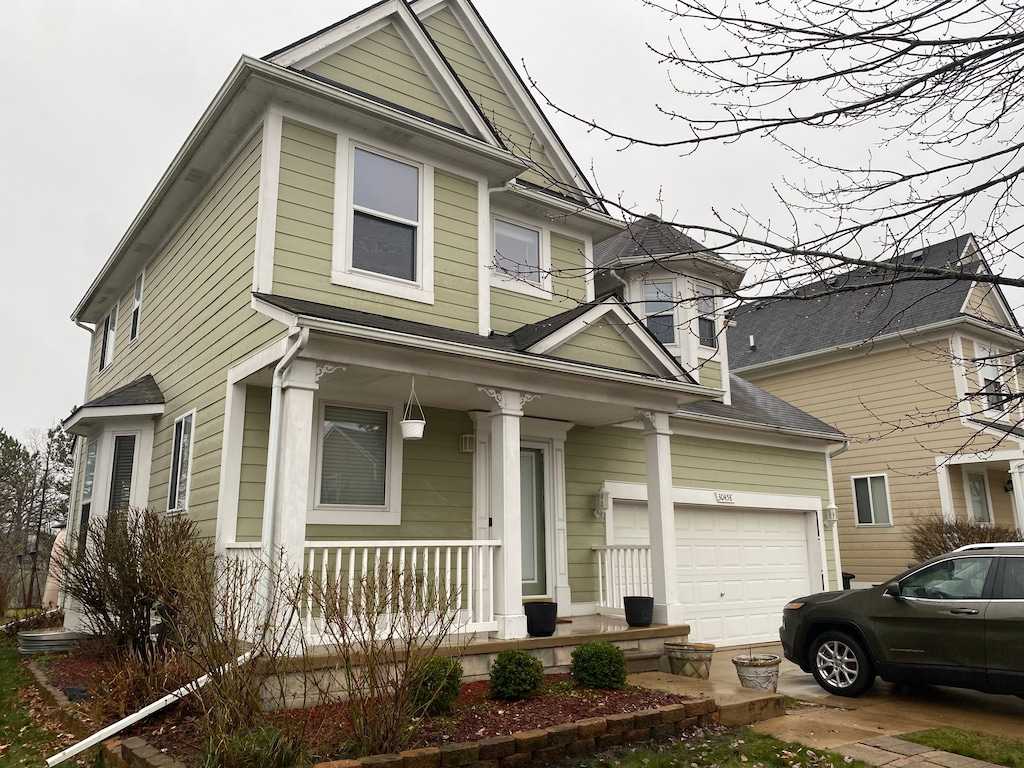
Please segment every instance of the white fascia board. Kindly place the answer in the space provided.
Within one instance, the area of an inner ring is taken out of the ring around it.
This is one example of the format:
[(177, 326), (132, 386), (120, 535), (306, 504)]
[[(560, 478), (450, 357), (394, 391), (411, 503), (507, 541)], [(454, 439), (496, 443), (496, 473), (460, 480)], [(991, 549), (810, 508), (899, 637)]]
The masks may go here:
[(512, 180), (499, 194), (515, 197), (532, 206), (544, 206), (550, 218), (564, 218), (581, 227), (598, 242), (622, 232), (627, 227), (625, 223), (602, 212), (582, 205), (576, 201), (527, 187)]
[[(102, 294), (101, 289), (126, 258), (148, 222), (173, 194), (192, 198), (194, 192), (176, 188), (186, 174), (189, 165), (201, 150), (217, 156), (215, 148), (203, 147), (211, 135), (247, 133), (252, 130), (252, 119), (263, 115), (267, 107), (274, 102), (275, 89), (286, 89), (288, 101), (295, 102), (304, 97), (310, 103), (326, 103), (344, 108), (351, 119), (398, 125), (413, 132), (425, 142), (461, 158), (466, 165), (485, 174), (490, 183), (503, 183), (519, 175), (527, 166), (505, 150), (380, 102), (264, 61), (243, 56), (239, 61), (167, 169), (71, 315), (74, 322), (97, 322), (87, 315), (91, 304)], [(242, 102), (240, 119), (226, 119), (229, 107)], [(133, 281), (141, 267), (133, 264), (126, 272)]]
[(640, 255), (617, 259), (612, 264), (608, 264), (603, 268), (620, 269), (627, 269), (637, 266), (645, 266), (667, 264), (671, 265), (687, 261), (695, 263), (695, 268), (703, 267), (707, 271), (712, 273), (714, 277), (726, 280), (726, 275), (732, 274), (736, 278), (727, 284), (738, 285), (746, 273), (747, 269), (727, 261), (723, 263), (699, 253), (682, 253), (669, 255)]
[(590, 310), (564, 327), (530, 347), (527, 351), (533, 354), (546, 354), (589, 328), (609, 315), (614, 315), (614, 322), (621, 326), (623, 338), (657, 373), (679, 379), (687, 375), (685, 371), (672, 356), (644, 331), (638, 328), (639, 322), (637, 318), (626, 311), (616, 299), (608, 299)]
[[(447, 7), (458, 19), (516, 109), (527, 122), (529, 127), (541, 138), (549, 158), (563, 177), (561, 181), (571, 185), (592, 202), (596, 202), (599, 198), (530, 94), (489, 31), (483, 24), (477, 12), (464, 0), (448, 0)], [(421, 16), (438, 9), (439, 3), (416, 8)]]
[(165, 404), (143, 404), (145, 405), (96, 407), (84, 406), (79, 408), (62, 423), (64, 430), (70, 433), (84, 436), (88, 434), (89, 429), (75, 430), (86, 422), (90, 429), (93, 422), (113, 418), (144, 417), (153, 417), (162, 415), (165, 410)]
[(398, 346), (554, 373), (568, 374), (608, 382), (638, 386), (685, 396), (688, 401), (699, 400), (720, 395), (721, 391), (674, 379), (654, 378), (640, 374), (606, 368), (600, 368), (582, 363), (500, 350), (421, 336), (414, 336), (393, 331), (283, 312), (254, 296), (251, 303), (255, 310), (277, 319), (288, 318), (294, 320), (293, 327), (305, 327), (313, 331), (361, 340)]
[(460, 82), (427, 35), (406, 3), (401, 0), (390, 0), (368, 9), (344, 23), (327, 30), (296, 47), (270, 59), (272, 63), (301, 70), (347, 47), (360, 39), (389, 25), (394, 25), (429, 78), (465, 130), (495, 147), (500, 147), (500, 142)]

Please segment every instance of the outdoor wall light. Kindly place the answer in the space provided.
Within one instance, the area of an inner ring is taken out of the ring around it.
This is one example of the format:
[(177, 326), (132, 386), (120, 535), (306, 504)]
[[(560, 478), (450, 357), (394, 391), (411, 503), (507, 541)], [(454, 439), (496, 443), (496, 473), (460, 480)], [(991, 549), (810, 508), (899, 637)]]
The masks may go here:
[(833, 529), (838, 520), (838, 507), (833, 503), (831, 503), (823, 509), (823, 521), (826, 529)]
[(596, 503), (594, 511), (594, 515), (596, 518), (600, 518), (604, 517), (610, 507), (611, 501), (610, 491), (602, 488), (597, 494), (596, 499)]

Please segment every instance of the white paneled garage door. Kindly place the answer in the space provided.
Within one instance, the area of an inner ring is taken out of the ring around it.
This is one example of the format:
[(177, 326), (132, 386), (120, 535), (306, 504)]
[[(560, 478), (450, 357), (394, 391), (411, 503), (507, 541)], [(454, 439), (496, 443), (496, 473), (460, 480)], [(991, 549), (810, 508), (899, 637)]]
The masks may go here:
[[(679, 591), (687, 622), (691, 625), (691, 640), (726, 645), (777, 641), (783, 605), (791, 599), (811, 592), (808, 556), (808, 519), (807, 513), (721, 507), (707, 508), (676, 506), (676, 534)], [(614, 513), (616, 543), (647, 543), (648, 522), (646, 504), (616, 503)]]

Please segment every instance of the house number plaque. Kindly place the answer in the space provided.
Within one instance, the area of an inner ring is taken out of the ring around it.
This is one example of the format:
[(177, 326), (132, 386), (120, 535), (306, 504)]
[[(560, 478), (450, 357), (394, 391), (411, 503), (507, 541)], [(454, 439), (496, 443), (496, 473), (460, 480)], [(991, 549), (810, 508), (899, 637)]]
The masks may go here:
[(719, 492), (715, 491), (715, 499), (717, 503), (724, 504), (730, 504), (734, 503), (733, 494), (730, 492)]

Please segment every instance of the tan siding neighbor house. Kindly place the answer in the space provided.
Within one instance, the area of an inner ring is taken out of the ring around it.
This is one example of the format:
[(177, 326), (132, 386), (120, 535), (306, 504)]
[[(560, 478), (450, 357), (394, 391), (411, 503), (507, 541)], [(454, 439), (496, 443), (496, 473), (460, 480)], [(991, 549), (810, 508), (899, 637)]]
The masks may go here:
[[(287, 567), (311, 576), (376, 567), (379, 558), (422, 582), (424, 573), (443, 574), (460, 596), (459, 629), (483, 637), (518, 639), (526, 634), (524, 602), (555, 601), (560, 617), (621, 613), (626, 589), (654, 598), (654, 619), (696, 639), (728, 645), (775, 640), (781, 606), (793, 596), (839, 586), (841, 567), (835, 536), (822, 513), (833, 502), (829, 453), (845, 443), (842, 432), (731, 374), (717, 293), (740, 280), (743, 272), (654, 222), (629, 225), (610, 217), (476, 11), (467, 0), (386, 0), (262, 59), (243, 57), (74, 311), (73, 320), (93, 329), (85, 401), (64, 423), (79, 440), (70, 528), (78, 538), (109, 510), (144, 507), (197, 520), (223, 557), (284, 556)], [(632, 244), (657, 234), (662, 273), (625, 254)]]

